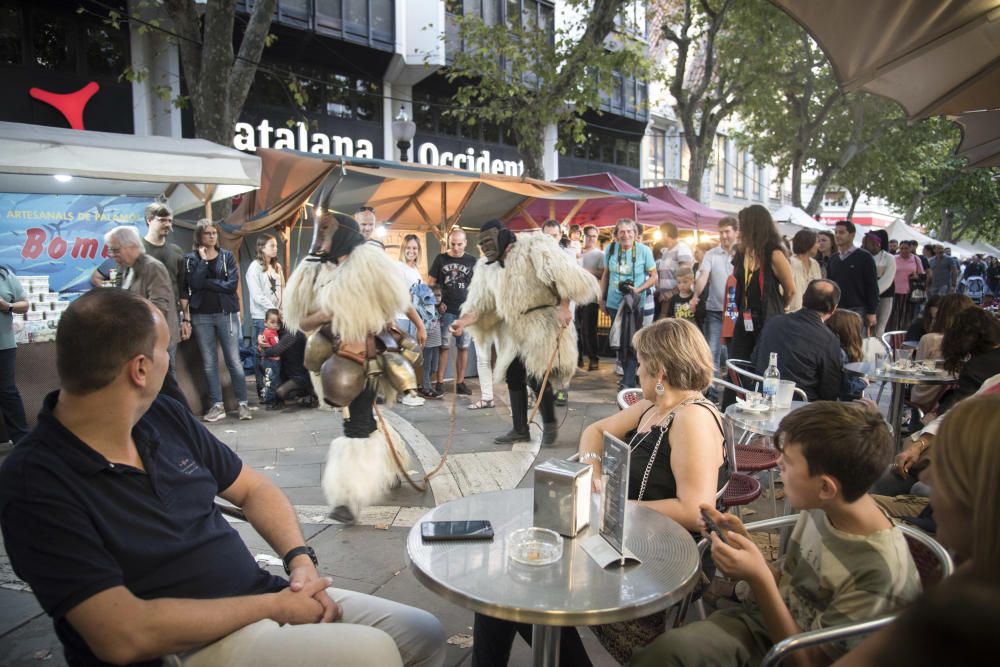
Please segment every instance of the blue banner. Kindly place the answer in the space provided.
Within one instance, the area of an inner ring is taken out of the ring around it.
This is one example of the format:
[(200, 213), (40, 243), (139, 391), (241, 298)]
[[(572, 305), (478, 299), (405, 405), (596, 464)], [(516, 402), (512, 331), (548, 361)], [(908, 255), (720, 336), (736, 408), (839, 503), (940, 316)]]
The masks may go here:
[(148, 198), (90, 195), (56, 195), (0, 193), (0, 263), (9, 267), (18, 275), (44, 275), (49, 277), (50, 290), (54, 292), (82, 292), (91, 288), (90, 278), (95, 268), (108, 258), (104, 240), (104, 234), (119, 225), (133, 225), (143, 237), (146, 231), (143, 210), (152, 201)]

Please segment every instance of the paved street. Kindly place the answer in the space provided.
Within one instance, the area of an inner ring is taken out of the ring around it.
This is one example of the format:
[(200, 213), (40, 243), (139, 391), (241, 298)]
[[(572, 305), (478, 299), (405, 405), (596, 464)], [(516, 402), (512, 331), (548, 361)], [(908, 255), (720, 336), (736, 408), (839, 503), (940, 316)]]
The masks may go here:
[[(463, 635), (471, 635), (472, 613), (443, 600), (416, 581), (409, 569), (405, 553), (406, 532), (430, 508), (454, 497), (532, 484), (530, 469), (536, 461), (573, 454), (584, 426), (616, 410), (612, 364), (604, 362), (601, 371), (578, 374), (572, 384), (568, 408), (557, 408), (557, 415), (564, 420), (557, 445), (538, 450), (538, 428), (533, 428), (535, 443), (504, 447), (493, 446), (492, 437), (511, 428), (504, 387), (497, 387), (498, 408), (471, 412), (466, 406), (478, 396), (457, 398), (454, 423), (450, 417), (450, 397), (418, 407), (395, 406), (382, 412), (410, 447), (417, 478), (436, 465), (452, 431), (453, 443), (447, 466), (432, 480), (431, 489), (421, 495), (405, 484), (359, 517), (359, 525), (347, 527), (325, 517), (328, 510), (319, 483), (329, 441), (341, 432), (341, 417), (338, 411), (290, 409), (280, 412), (255, 411), (253, 421), (239, 422), (233, 415), (208, 427), (247, 463), (271, 477), (285, 491), (297, 509), (308, 542), (317, 552), (322, 574), (332, 577), (335, 586), (362, 591), (426, 609), (440, 617), (452, 642), (446, 665), (469, 664), (470, 649), (461, 647)], [(0, 665), (65, 665), (51, 621), (12, 573), (5, 554), (0, 554)], [(277, 557), (247, 523), (234, 523), (253, 555)], [(597, 665), (615, 664), (588, 632), (583, 637)], [(530, 650), (518, 639), (510, 664), (530, 664)], [(478, 394), (478, 383), (470, 381), (469, 386)], [(268, 567), (280, 574), (280, 565)]]

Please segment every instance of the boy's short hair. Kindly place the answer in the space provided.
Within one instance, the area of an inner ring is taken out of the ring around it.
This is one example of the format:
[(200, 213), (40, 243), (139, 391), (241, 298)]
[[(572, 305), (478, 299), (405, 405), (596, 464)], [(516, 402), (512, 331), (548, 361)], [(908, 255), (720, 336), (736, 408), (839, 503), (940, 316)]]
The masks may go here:
[(265, 316), (265, 321), (273, 315), (277, 317), (280, 322), (281, 320), (281, 314), (279, 310), (274, 308), (266, 309)]
[(676, 280), (685, 279), (694, 279), (694, 273), (691, 267), (687, 266), (682, 266), (676, 270), (675, 277)]
[(826, 474), (835, 478), (840, 484), (846, 502), (853, 502), (862, 497), (884, 472), (893, 455), (892, 439), (887, 426), (879, 413), (863, 405), (830, 401), (818, 401), (802, 407), (788, 414), (780, 423), (776, 442), (779, 449), (791, 444), (799, 445), (811, 476)]

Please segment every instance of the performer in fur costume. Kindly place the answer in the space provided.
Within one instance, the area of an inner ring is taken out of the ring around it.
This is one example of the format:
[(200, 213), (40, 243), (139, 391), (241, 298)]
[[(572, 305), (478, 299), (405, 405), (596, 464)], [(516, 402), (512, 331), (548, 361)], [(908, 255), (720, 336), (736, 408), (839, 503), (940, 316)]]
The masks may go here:
[(497, 340), (499, 350), (494, 378), (505, 377), (510, 395), (513, 424), (511, 432), (493, 439), (496, 444), (509, 444), (529, 440), (527, 382), (531, 382), (537, 393), (556, 344), (558, 348), (547, 384), (541, 394), (540, 410), (543, 421), (543, 445), (555, 442), (558, 430), (551, 387), (554, 382), (569, 380), (575, 371), (577, 357), (576, 334), (569, 306), (571, 301), (581, 304), (593, 302), (598, 298), (598, 284), (595, 278), (564, 252), (552, 238), (541, 234), (528, 235), (519, 239), (497, 220), (490, 220), (480, 229), (479, 244), (483, 256), (478, 260), (460, 318), (451, 325), (456, 336), (467, 326), (477, 340)]
[[(365, 243), (357, 223), (346, 215), (325, 211), (318, 220), (310, 254), (292, 273), (286, 291), (285, 325), (309, 333), (305, 364), (322, 377), (323, 399), (331, 405), (348, 408), (349, 414), (344, 421), (344, 436), (332, 440), (322, 479), (322, 488), (332, 508), (331, 517), (343, 523), (355, 523), (357, 513), (398, 483), (397, 466), (384, 434), (379, 431), (372, 408), (379, 390), (391, 401), (397, 391), (404, 391), (417, 387), (411, 363), (416, 360), (382, 332), (398, 312), (411, 310), (408, 291), (394, 262), (381, 249)], [(406, 466), (408, 455), (397, 434), (389, 433), (400, 461)]]

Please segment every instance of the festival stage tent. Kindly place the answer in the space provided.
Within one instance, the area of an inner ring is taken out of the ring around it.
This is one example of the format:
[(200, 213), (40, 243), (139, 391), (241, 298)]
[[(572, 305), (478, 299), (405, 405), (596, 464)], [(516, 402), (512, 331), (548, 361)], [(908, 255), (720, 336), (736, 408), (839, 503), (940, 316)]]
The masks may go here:
[(782, 234), (791, 237), (801, 229), (810, 229), (814, 231), (832, 231), (832, 228), (822, 222), (816, 220), (805, 211), (803, 209), (786, 204), (773, 213), (772, 217)]
[(511, 229), (519, 230), (539, 228), (546, 219), (554, 219), (565, 225), (575, 224), (602, 227), (613, 227), (619, 219), (626, 218), (636, 220), (640, 225), (656, 226), (665, 222), (672, 222), (680, 228), (697, 229), (697, 217), (689, 211), (654, 197), (650, 197), (613, 174), (605, 172), (557, 179), (556, 183), (569, 186), (598, 188), (602, 190), (615, 192), (617, 197), (604, 199), (554, 202), (537, 201), (520, 209), (508, 222)]
[(1000, 249), (990, 244), (981, 241), (976, 243), (972, 243), (965, 241), (959, 241), (956, 245), (972, 253), (992, 256), (1000, 258)]
[[(257, 157), (204, 140), (119, 134), (5, 122), (0, 122), (0, 192), (69, 195), (110, 195), (152, 198), (163, 195), (175, 213), (205, 207), (213, 201), (225, 199), (255, 189), (260, 183), (260, 161)], [(57, 180), (56, 175), (73, 178)]]

